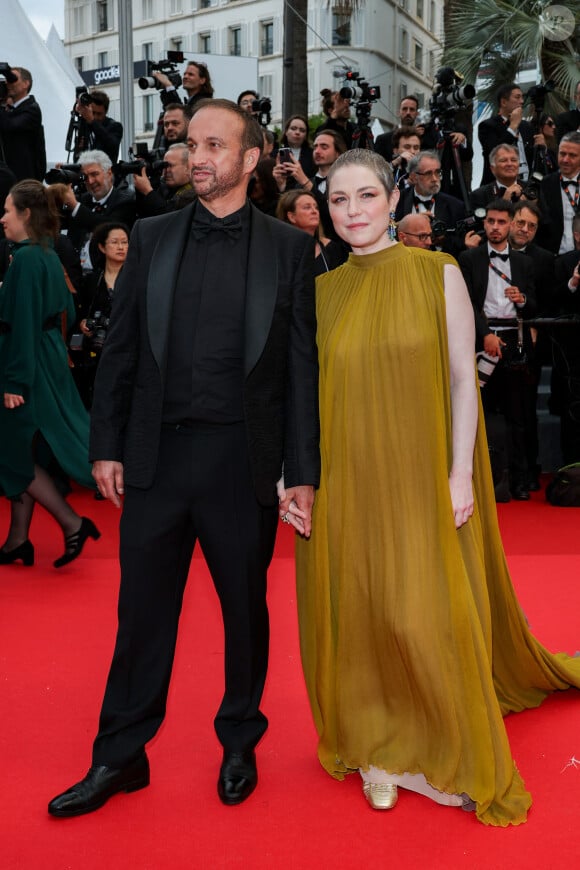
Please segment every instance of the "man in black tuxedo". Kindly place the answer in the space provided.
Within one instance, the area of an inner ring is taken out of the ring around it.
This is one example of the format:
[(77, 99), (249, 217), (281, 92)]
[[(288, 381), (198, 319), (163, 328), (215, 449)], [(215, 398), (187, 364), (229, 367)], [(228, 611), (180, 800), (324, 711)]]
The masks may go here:
[(513, 82), (501, 87), (497, 94), (498, 114), (481, 122), (478, 127), (478, 137), (483, 150), (484, 165), (481, 186), (493, 182), (493, 175), (489, 163), (489, 156), (493, 148), (500, 144), (511, 144), (517, 146), (520, 157), (520, 163), (519, 174), (523, 180), (527, 180), (533, 164), (533, 150), (534, 144), (545, 145), (544, 137), (540, 134), (534, 136), (534, 129), (530, 123), (522, 119), (524, 98), (521, 88)]
[(540, 245), (555, 254), (562, 254), (574, 249), (572, 222), (580, 205), (580, 131), (564, 134), (558, 148), (558, 162), (559, 170), (544, 177), (540, 185), (539, 203), (542, 214), (542, 220), (538, 231), (537, 240)]
[[(200, 100), (213, 98), (214, 90), (209, 71), (206, 65), (198, 61), (189, 60), (183, 74), (183, 87), (188, 97), (183, 102), (191, 111)], [(162, 104), (164, 108), (171, 104), (182, 102), (175, 86), (166, 74), (160, 71), (153, 71), (151, 75), (156, 79), (161, 87), (159, 93)]]
[(511, 202), (518, 200), (522, 194), (522, 185), (518, 182), (519, 166), (519, 153), (516, 145), (502, 144), (493, 148), (488, 158), (493, 178), (493, 181), (476, 189), (470, 193), (470, 206), (473, 211), (477, 209), (485, 209), (489, 202), (499, 198), (503, 198)]
[[(398, 221), (407, 214), (416, 213), (427, 213), (433, 218), (442, 222), (450, 229), (466, 217), (464, 203), (452, 196), (441, 192), (441, 182), (442, 172), (438, 151), (422, 151), (409, 161), (408, 167), (410, 186), (402, 192), (396, 209), (395, 220)], [(435, 244), (448, 253), (456, 255), (463, 245), (460, 237), (447, 233), (441, 243), (434, 239)]]
[(71, 185), (68, 186), (64, 199), (65, 219), (63, 223), (74, 246), (80, 252), (84, 271), (90, 271), (92, 266), (88, 257), (88, 246), (92, 232), (100, 223), (113, 221), (123, 223), (131, 228), (136, 219), (136, 204), (134, 194), (128, 190), (114, 186), (111, 160), (105, 152), (97, 150), (82, 152), (79, 161), (85, 181), (86, 191), (78, 199)]
[(260, 707), (268, 659), (268, 616), (266, 602), (266, 572), (272, 556), (278, 515), (308, 537), (315, 489), (319, 480), (318, 375), (314, 294), (314, 244), (309, 236), (254, 209), (247, 201), (247, 185), (261, 153), (263, 134), (251, 116), (229, 101), (215, 100), (196, 110), (189, 127), (190, 168), (197, 201), (177, 212), (137, 222), (115, 297), (111, 326), (99, 367), (93, 408), (90, 453), (99, 490), (117, 505), (125, 492), (120, 544), (121, 576), (118, 635), (93, 752), (93, 765), (84, 780), (50, 802), (49, 813), (65, 818), (98, 809), (114, 793), (142, 788), (150, 782), (145, 746), (154, 736), (164, 717), (180, 609), (194, 544), (199, 539), (221, 603), (225, 637), (225, 693), (214, 724), (224, 751), (217, 792), (226, 805), (242, 803), (258, 783), (254, 749), (268, 725)]
[(557, 312), (567, 318), (575, 318), (578, 322), (557, 327), (557, 339), (554, 343), (554, 352), (552, 376), (552, 401), (555, 406), (554, 411), (560, 414), (561, 427), (560, 432), (560, 440), (563, 464), (580, 462), (580, 215), (576, 215), (573, 222), (575, 249), (555, 258), (555, 291)]
[[(534, 281), (536, 292), (537, 314), (544, 317), (553, 315), (556, 310), (556, 300), (554, 290), (554, 255), (534, 242), (542, 214), (535, 201), (520, 200), (514, 207), (514, 212), (509, 234), (510, 249), (523, 253), (530, 258), (534, 266)], [(539, 451), (537, 409), (537, 399), (542, 366), (551, 364), (550, 338), (546, 333), (544, 327), (530, 329), (533, 346), (528, 365), (528, 420), (526, 424), (526, 440), (530, 491), (536, 491), (540, 489), (539, 477), (540, 467), (538, 463)]]
[(45, 140), (41, 109), (35, 99), (30, 93), (32, 86), (32, 77), (30, 72), (22, 67), (15, 67), (11, 69), (11, 80), (6, 84), (8, 98), (0, 108), (0, 159), (4, 160), (17, 179), (33, 178), (42, 181), (46, 172), (46, 159)]
[(564, 135), (571, 132), (575, 132), (580, 130), (580, 82), (576, 83), (574, 98), (576, 107), (569, 111), (561, 113), (555, 118), (556, 124), (556, 136), (559, 143)]
[[(518, 360), (518, 329), (512, 326), (490, 325), (490, 318), (495, 322), (520, 315), (527, 319), (535, 313), (534, 268), (531, 259), (510, 249), (508, 240), (513, 208), (511, 204), (502, 199), (488, 204), (484, 226), (487, 241), (461, 254), (458, 261), (466, 282), (475, 312), (476, 334), (476, 351), (482, 350), (499, 362), (481, 394), (486, 416), (494, 419), (498, 413), (504, 418), (507, 430), (507, 454), (509, 466), (509, 482), (511, 495), (518, 500), (529, 500), (529, 491), (525, 428), (528, 417), (527, 372), (522, 368), (513, 367), (509, 364)], [(530, 333), (527, 328), (524, 333), (524, 350), (529, 354), (531, 347)]]

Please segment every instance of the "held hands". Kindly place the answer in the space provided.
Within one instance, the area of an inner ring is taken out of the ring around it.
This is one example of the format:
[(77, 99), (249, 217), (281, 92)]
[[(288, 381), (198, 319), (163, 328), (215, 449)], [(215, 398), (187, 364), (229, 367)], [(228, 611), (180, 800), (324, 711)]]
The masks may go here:
[(489, 356), (502, 358), (502, 348), (506, 344), (499, 337), (493, 333), (490, 333), (484, 337), (483, 344), (484, 350)]
[(93, 463), (92, 475), (96, 482), (99, 491), (104, 497), (108, 499), (117, 507), (121, 507), (121, 501), (120, 496), (124, 494), (123, 466), (121, 462), (105, 460), (98, 460)]
[(4, 393), (4, 404), (5, 408), (10, 409), (14, 409), (26, 403), (23, 396), (18, 394)]
[(452, 472), (449, 477), (449, 482), (451, 499), (456, 529), (458, 529), (466, 523), (473, 514), (474, 506), (474, 502), (472, 484), (472, 475), (468, 472)]
[(291, 524), (302, 535), (309, 539), (311, 532), (311, 520), (315, 494), (314, 486), (298, 486), (285, 489), (283, 476), (277, 483), (277, 490), (279, 501), (279, 514), (282, 521)]

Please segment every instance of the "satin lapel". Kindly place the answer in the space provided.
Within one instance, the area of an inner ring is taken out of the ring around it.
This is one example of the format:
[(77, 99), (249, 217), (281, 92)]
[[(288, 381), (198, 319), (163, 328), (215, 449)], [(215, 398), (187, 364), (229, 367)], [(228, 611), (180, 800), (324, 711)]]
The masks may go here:
[(252, 206), (250, 240), (248, 256), (248, 269), (246, 291), (244, 372), (247, 378), (262, 354), (270, 330), (277, 296), (278, 268), (273, 236), (268, 221), (261, 212)]
[(178, 273), (190, 226), (193, 206), (189, 206), (176, 213), (172, 220), (166, 222), (156, 241), (150, 264), (147, 286), (147, 317), (149, 336), (152, 352), (159, 368), (163, 367), (173, 299)]

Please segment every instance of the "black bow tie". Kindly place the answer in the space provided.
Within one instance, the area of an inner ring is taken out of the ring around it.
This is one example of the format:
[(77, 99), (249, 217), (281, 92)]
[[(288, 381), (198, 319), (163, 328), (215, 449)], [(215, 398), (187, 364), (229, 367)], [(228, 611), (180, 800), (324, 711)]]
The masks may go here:
[(498, 252), (494, 251), (491, 251), (489, 257), (490, 255), (490, 259), (494, 258), (498, 258), (505, 262), (509, 259), (509, 254), (502, 254)]
[(561, 185), (563, 189), (568, 188), (566, 187), (573, 186), (578, 187), (578, 181), (576, 180), (569, 180), (562, 178), (561, 179)]
[(226, 234), (228, 238), (234, 240), (240, 237), (242, 232), (242, 223), (239, 215), (235, 217), (220, 219), (214, 219), (210, 221), (206, 221), (202, 219), (194, 219), (191, 229), (193, 236), (196, 240), (203, 240), (211, 231), (221, 231)]
[(423, 205), (427, 211), (431, 211), (432, 207), (433, 207), (433, 203), (432, 199), (424, 200), (417, 196), (413, 196), (413, 202), (415, 206)]
[(102, 213), (105, 211), (106, 207), (105, 205), (101, 205), (100, 203), (97, 203), (93, 205), (92, 212), (95, 213)]

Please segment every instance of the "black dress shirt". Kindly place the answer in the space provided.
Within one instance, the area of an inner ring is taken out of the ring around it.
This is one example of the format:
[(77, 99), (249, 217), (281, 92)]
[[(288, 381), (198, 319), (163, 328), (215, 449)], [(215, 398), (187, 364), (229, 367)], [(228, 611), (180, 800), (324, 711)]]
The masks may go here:
[(198, 201), (193, 214), (192, 228), (183, 256), (176, 286), (171, 317), (163, 414), (163, 422), (172, 424), (194, 422), (226, 424), (243, 421), (243, 382), (244, 319), (248, 249), (250, 233), (250, 211), (248, 203), (224, 220), (229, 223), (241, 221), (241, 229), (234, 237), (220, 229), (211, 229), (197, 237), (196, 224), (210, 226), (221, 223)]

